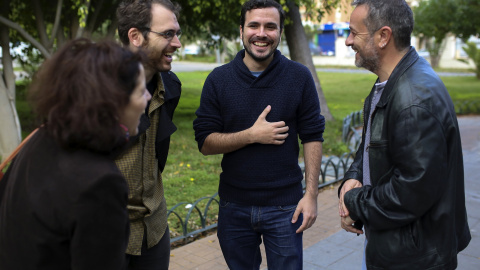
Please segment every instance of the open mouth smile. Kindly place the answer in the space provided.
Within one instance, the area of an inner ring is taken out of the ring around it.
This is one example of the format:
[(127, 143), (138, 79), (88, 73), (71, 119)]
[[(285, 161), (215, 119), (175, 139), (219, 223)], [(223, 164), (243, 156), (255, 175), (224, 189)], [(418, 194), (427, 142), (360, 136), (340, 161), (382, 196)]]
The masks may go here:
[(262, 42), (256, 41), (258, 42), (254, 42), (252, 43), (256, 46), (262, 47), (266, 47), (270, 44), (266, 42)]

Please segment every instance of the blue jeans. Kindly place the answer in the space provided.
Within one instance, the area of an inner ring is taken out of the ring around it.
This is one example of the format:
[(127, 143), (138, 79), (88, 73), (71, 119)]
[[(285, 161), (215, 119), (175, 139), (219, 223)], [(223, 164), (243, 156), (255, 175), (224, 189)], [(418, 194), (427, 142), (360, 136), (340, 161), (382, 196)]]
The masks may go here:
[(267, 260), (268, 269), (273, 270), (279, 269), (284, 270), (301, 270), (303, 266), (303, 252), (302, 233), (297, 234), (296, 230), (300, 227), (304, 217), (301, 215), (296, 223), (290, 223), (297, 205), (279, 206), (248, 206), (220, 200), (220, 204), (217, 234), (223, 255), (227, 263), (228, 267), (232, 270), (254, 270), (259, 269), (262, 260), (260, 250), (260, 246), (263, 237)]

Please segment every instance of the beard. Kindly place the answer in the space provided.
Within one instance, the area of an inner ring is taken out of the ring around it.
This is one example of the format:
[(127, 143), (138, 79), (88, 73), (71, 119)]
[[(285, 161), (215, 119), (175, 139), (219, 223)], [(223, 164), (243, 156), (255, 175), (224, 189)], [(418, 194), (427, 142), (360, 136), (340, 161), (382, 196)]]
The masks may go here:
[(158, 72), (162, 72), (169, 71), (171, 70), (171, 66), (170, 64), (165, 62), (164, 59), (164, 52), (159, 50), (155, 48), (151, 48), (149, 45), (149, 41), (147, 38), (142, 46), (143, 51), (145, 52), (147, 56), (147, 60), (144, 66), (149, 69)]
[[(277, 48), (279, 44), (279, 41), (275, 44), (274, 40), (268, 38), (260, 39), (256, 38), (252, 38), (247, 43), (244, 39), (242, 40), (246, 53), (248, 53), (252, 59), (253, 59), (257, 62), (261, 62), (265, 61), (271, 57), (273, 55)], [(256, 41), (265, 42), (272, 44), (271, 50), (266, 54), (264, 55), (256, 55), (251, 48), (251, 44)]]
[(367, 44), (363, 50), (358, 50), (355, 48), (357, 50), (359, 58), (355, 60), (355, 65), (358, 67), (362, 67), (372, 72), (375, 72), (379, 67), (380, 59), (378, 51), (374, 48), (373, 39), (371, 39), (368, 44)]

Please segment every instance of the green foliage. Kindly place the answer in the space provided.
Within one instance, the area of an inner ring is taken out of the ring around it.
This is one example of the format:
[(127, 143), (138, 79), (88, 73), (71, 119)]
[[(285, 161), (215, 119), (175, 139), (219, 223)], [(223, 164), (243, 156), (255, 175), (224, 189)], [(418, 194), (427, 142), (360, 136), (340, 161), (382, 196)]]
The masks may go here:
[[(442, 43), (448, 33), (452, 33), (461, 38), (465, 42), (472, 36), (478, 36), (480, 33), (480, 1), (476, 0), (425, 0), (420, 2), (419, 6), (414, 9), (415, 23), (414, 34), (426, 41), (426, 47), (430, 54), (432, 62), (432, 66), (436, 67), (437, 61), (435, 58), (439, 57), (442, 47)], [(477, 73), (478, 75), (478, 65), (476, 64)], [(471, 59), (475, 62), (475, 58)]]
[(457, 7), (455, 0), (431, 0), (427, 1), (420, 1), (419, 6), (413, 9), (415, 22), (414, 29), (414, 34), (418, 36), (426, 42), (426, 48), (430, 54), (432, 61), (432, 66), (434, 67), (438, 66), (438, 62), (446, 35), (451, 31), (455, 22), (452, 20), (444, 18), (451, 18), (453, 13), (455, 14)]
[(448, 20), (444, 19), (449, 17), (456, 12), (456, 6), (454, 0), (431, 0), (427, 1), (420, 1), (419, 6), (413, 9), (414, 14), (415, 24), (414, 29), (414, 33), (418, 35), (422, 35), (426, 37), (433, 37), (438, 40), (443, 40), (447, 33), (451, 31), (453, 22), (452, 20)]
[(452, 31), (459, 37), (466, 41), (468, 40), (470, 36), (478, 36), (480, 33), (480, 1), (476, 0), (456, 0), (457, 10), (455, 14), (453, 27)]
[[(225, 38), (231, 40), (237, 38), (239, 35), (240, 14), (242, 5), (247, 0), (176, 0), (182, 7), (182, 11), (179, 20), (182, 30), (185, 34), (185, 41), (193, 41), (198, 39), (205, 40), (210, 43), (217, 43), (212, 39), (212, 35), (220, 36), (221, 39)], [(305, 7), (305, 16), (310, 19), (316, 19), (320, 21), (325, 12), (329, 12), (339, 5), (340, 0), (326, 0), (321, 2), (321, 5), (317, 5), (319, 1), (313, 0), (277, 0), (284, 8), (285, 12), (288, 12), (287, 2), (292, 1), (301, 6)], [(287, 17), (287, 24), (289, 22)]]
[(23, 80), (21, 81), (17, 81), (16, 86), (16, 105), (17, 111), (19, 118), (19, 120), (22, 126), (22, 137), (25, 138), (29, 134), (37, 127), (37, 123), (34, 115), (30, 105), (27, 100), (28, 88), (30, 84), (30, 80)]
[[(321, 1), (319, 6), (319, 1), (311, 0), (297, 0), (293, 1), (299, 6), (302, 6), (306, 9), (304, 14), (306, 18), (320, 22), (325, 13), (329, 13), (333, 11), (337, 7), (340, 5), (341, 1), (339, 0), (327, 0)], [(287, 4), (286, 4), (288, 0), (281, 0), (279, 1), (284, 7), (285, 11), (288, 12)]]
[(211, 54), (213, 55), (185, 55), (182, 60), (195, 62), (210, 63), (215, 63), (216, 60), (215, 55)]
[[(475, 70), (477, 79), (480, 79), (480, 49), (478, 48), (476, 43), (471, 42), (467, 42), (463, 49), (468, 56), (473, 62), (475, 66)], [(468, 63), (468, 62), (462, 59), (459, 61), (462, 61)]]
[(236, 38), (239, 34), (238, 21), (240, 14), (240, 9), (242, 1), (238, 0), (178, 0), (177, 2), (183, 7), (179, 19), (179, 24), (181, 25), (186, 41), (205, 40), (206, 42), (215, 43), (215, 41), (212, 37), (214, 34), (220, 36), (221, 38), (232, 39)]
[(85, 28), (86, 27), (86, 23), (88, 16), (89, 12), (89, 8), (90, 0), (86, 0), (85, 3), (78, 3), (80, 4), (76, 7), (78, 11), (77, 12), (78, 17), (79, 21), (79, 25), (81, 28)]

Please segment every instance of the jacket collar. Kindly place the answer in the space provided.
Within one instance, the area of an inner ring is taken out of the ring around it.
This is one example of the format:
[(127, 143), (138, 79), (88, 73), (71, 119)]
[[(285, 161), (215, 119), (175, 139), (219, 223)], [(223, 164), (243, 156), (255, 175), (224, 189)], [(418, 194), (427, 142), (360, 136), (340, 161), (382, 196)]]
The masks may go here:
[[(387, 103), (396, 84), (399, 78), (420, 58), (414, 47), (411, 46), (409, 50), (403, 57), (397, 65), (390, 76), (386, 85), (383, 93), (376, 107), (383, 107)], [(376, 82), (379, 82), (378, 78)]]
[(279, 63), (285, 59), (286, 59), (279, 50), (275, 50), (273, 59), (268, 66), (262, 73), (258, 78), (252, 75), (250, 71), (243, 61), (243, 59), (245, 56), (245, 48), (237, 53), (236, 57), (232, 62), (233, 68), (237, 75), (235, 76), (238, 83), (247, 88), (271, 88), (279, 81), (278, 78), (283, 71), (286, 66)]
[[(163, 82), (165, 91), (164, 98), (164, 105), (173, 102), (178, 102), (181, 94), (181, 83), (180, 81), (174, 72), (169, 71), (167, 72), (163, 72), (156, 74), (152, 80), (148, 82), (147, 87), (152, 95), (158, 83), (158, 79), (161, 77)], [(142, 114), (140, 118), (139, 131), (137, 135), (130, 138), (130, 141), (136, 141), (141, 134), (145, 133), (150, 126), (150, 120), (148, 116), (148, 110), (150, 105), (150, 101), (149, 101), (144, 114)], [(169, 135), (175, 131), (176, 127), (168, 128), (160, 125), (159, 130), (161, 129), (166, 132), (171, 132)], [(163, 110), (168, 106), (161, 106), (161, 110)]]
[(170, 71), (166, 71), (168, 72), (161, 72), (160, 74), (162, 78), (164, 85), (165, 91), (164, 98), (165, 102), (167, 102), (173, 99), (178, 98), (180, 97), (181, 93), (180, 89), (181, 83), (176, 74)]

